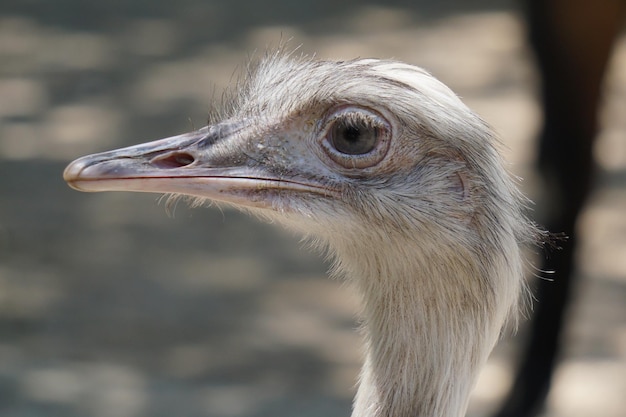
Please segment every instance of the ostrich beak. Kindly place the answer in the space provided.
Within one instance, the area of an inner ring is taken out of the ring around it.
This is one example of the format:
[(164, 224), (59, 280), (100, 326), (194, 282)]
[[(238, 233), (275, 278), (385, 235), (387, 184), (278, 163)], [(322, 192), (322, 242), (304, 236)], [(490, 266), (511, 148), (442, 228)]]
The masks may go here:
[[(300, 178), (297, 174), (285, 176), (285, 169), (272, 169), (272, 163), (263, 164), (263, 156), (254, 154), (254, 138), (246, 137), (244, 124), (223, 123), (180, 135), (125, 148), (82, 157), (69, 164), (64, 172), (64, 179), (74, 189), (88, 192), (111, 191), (126, 191), (182, 194), (251, 207), (272, 208), (276, 196), (281, 193), (305, 192), (320, 195), (331, 195), (330, 189)], [(272, 173), (277, 170), (281, 175)]]

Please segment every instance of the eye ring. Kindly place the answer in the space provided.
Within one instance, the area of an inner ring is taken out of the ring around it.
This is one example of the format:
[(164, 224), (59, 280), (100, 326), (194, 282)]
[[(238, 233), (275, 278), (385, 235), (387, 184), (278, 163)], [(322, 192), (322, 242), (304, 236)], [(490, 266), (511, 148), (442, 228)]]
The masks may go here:
[(387, 152), (392, 134), (391, 124), (382, 116), (378, 113), (362, 107), (354, 106), (343, 106), (332, 110), (325, 120), (324, 134), (321, 144), (326, 154), (336, 163), (347, 169), (360, 169), (374, 166), (382, 160)]

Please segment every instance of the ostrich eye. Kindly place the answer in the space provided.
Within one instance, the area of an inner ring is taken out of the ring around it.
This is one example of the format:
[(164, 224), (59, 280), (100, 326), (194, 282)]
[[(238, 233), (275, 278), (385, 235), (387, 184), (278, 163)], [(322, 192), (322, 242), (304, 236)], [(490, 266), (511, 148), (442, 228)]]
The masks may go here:
[(351, 155), (360, 155), (365, 154), (373, 150), (377, 142), (380, 135), (379, 128), (370, 120), (358, 113), (347, 115), (333, 124), (329, 131), (329, 141), (336, 150), (344, 154)]
[(369, 109), (353, 106), (345, 106), (334, 109), (325, 119), (325, 132), (322, 142), (322, 146), (331, 159), (345, 168), (351, 169), (371, 167), (381, 161), (387, 153), (392, 132), (390, 123), (379, 114)]

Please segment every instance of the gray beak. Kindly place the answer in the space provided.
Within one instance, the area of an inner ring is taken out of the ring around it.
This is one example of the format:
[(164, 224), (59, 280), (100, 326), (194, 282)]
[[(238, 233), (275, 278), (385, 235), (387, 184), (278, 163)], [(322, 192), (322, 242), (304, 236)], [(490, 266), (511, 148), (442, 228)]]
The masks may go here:
[(270, 163), (263, 164), (265, 156), (252, 154), (254, 147), (248, 145), (253, 138), (246, 137), (246, 126), (242, 123), (226, 123), (205, 127), (196, 131), (147, 143), (79, 158), (68, 165), (64, 172), (64, 179), (74, 189), (88, 192), (111, 191), (125, 191), (181, 194), (252, 207), (273, 208), (276, 196), (282, 193), (304, 192), (330, 196), (331, 190), (295, 176), (276, 175)]

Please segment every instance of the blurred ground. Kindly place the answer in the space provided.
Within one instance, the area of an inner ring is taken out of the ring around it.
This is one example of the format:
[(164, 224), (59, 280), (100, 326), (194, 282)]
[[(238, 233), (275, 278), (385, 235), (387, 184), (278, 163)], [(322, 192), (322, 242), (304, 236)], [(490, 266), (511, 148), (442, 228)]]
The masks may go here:
[[(301, 1), (276, 0), (270, 4), (245, 1), (111, 2), (4, 0), (0, 6), (0, 414), (8, 416), (130, 416), (347, 416), (360, 361), (360, 340), (355, 332), (354, 301), (339, 283), (326, 279), (324, 261), (297, 244), (298, 238), (230, 211), (186, 208), (182, 203), (169, 218), (157, 196), (114, 193), (89, 195), (72, 192), (60, 178), (66, 162), (84, 154), (171, 135), (201, 126), (235, 71), (252, 55), (286, 39), (321, 58), (393, 57), (426, 67), (455, 90), (502, 134), (507, 156), (541, 210), (541, 196), (535, 189), (533, 138), (539, 122), (532, 65), (525, 44), (523, 26), (510, 1), (408, 2), (397, 0), (385, 7), (359, 2)], [(582, 283), (578, 289), (567, 336), (569, 342), (550, 397), (546, 417), (626, 416), (626, 148), (626, 37), (618, 42), (607, 86), (605, 125), (596, 152), (602, 170), (597, 189), (580, 225), (586, 235), (580, 254)], [(482, 416), (495, 407), (511, 380), (511, 353), (520, 341), (505, 341), (494, 355), (477, 388), (470, 415)]]

